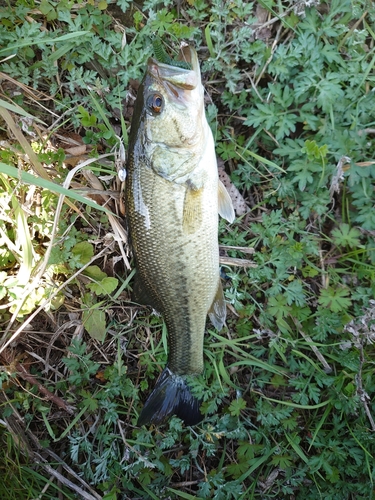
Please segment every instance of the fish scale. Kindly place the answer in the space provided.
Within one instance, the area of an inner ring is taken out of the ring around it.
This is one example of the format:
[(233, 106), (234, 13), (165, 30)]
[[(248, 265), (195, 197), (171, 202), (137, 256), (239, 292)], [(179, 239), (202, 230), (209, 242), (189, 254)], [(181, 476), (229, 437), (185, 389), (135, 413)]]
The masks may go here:
[[(212, 214), (207, 214), (199, 232), (192, 235), (184, 234), (182, 221), (185, 187), (176, 186), (157, 175), (144, 164), (138, 165), (144, 186), (143, 195), (145, 204), (149, 206), (151, 228), (147, 231), (141, 230), (144, 223), (143, 216), (133, 209), (129, 211), (130, 226), (135, 228), (131, 233), (135, 250), (137, 271), (148, 292), (146, 299), (142, 300), (142, 293), (139, 299), (149, 304), (161, 313), (166, 323), (170, 346), (169, 368), (177, 374), (189, 374), (200, 373), (203, 368), (203, 336), (207, 313), (214, 299), (219, 278), (219, 267), (217, 245), (213, 228), (217, 227), (217, 208), (214, 203), (210, 208)], [(194, 340), (200, 349), (191, 349)], [(154, 188), (159, 195), (154, 196)], [(211, 252), (207, 251), (211, 246)]]

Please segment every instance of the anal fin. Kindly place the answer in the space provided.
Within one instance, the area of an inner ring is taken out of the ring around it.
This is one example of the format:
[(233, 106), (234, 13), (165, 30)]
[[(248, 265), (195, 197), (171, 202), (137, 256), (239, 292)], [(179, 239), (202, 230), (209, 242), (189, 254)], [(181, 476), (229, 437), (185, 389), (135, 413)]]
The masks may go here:
[(225, 323), (226, 315), (226, 306), (222, 287), (220, 279), (219, 279), (217, 291), (211, 307), (208, 312), (209, 317), (212, 323), (216, 329), (220, 331)]

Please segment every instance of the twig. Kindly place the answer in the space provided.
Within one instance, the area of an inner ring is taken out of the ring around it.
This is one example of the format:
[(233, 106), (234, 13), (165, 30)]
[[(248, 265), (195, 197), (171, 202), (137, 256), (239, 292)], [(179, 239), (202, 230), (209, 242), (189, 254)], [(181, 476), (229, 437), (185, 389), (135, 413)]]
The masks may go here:
[(375, 423), (370, 410), (368, 406), (368, 402), (370, 398), (366, 391), (365, 391), (363, 387), (362, 376), (362, 369), (365, 362), (363, 347), (363, 340), (362, 338), (360, 344), (358, 345), (360, 353), (360, 365), (358, 373), (356, 377), (357, 393), (359, 396), (368, 418), (371, 426), (372, 431), (375, 431)]
[(233, 258), (225, 256), (220, 256), (219, 259), (220, 264), (229, 265), (227, 266), (247, 267), (258, 268), (257, 264), (252, 261), (247, 259)]
[(219, 249), (222, 250), (234, 250), (239, 251), (243, 253), (249, 254), (253, 254), (255, 253), (255, 249), (252, 247), (242, 247), (227, 245), (219, 245)]
[(16, 372), (22, 379), (31, 384), (37, 387), (38, 391), (47, 399), (63, 410), (70, 414), (74, 414), (74, 407), (70, 406), (61, 398), (52, 393), (45, 387), (29, 372), (25, 366), (18, 362), (14, 362), (14, 360), (8, 355), (7, 351), (3, 351), (2, 355), (0, 357), (7, 365), (13, 367)]
[(88, 500), (100, 500), (103, 498), (95, 493), (95, 496), (88, 493), (68, 479), (54, 469), (48, 464), (43, 462), (43, 457), (37, 453), (34, 453), (34, 457), (37, 458), (36, 463), (42, 466), (46, 471), (57, 479), (63, 484), (79, 494), (81, 499)]
[(274, 53), (277, 47), (278, 42), (280, 38), (281, 31), (283, 27), (283, 26), (281, 23), (278, 29), (273, 43), (271, 49), (271, 54), (264, 65), (255, 83), (256, 87), (259, 83), (266, 69), (271, 62), (273, 58)]
[(293, 320), (298, 330), (301, 335), (309, 344), (309, 345), (316, 356), (322, 364), (326, 373), (328, 373), (332, 372), (332, 368), (331, 367), (325, 359), (324, 357), (313, 342), (312, 338), (303, 331), (302, 326), (300, 322), (294, 318), (293, 319)]

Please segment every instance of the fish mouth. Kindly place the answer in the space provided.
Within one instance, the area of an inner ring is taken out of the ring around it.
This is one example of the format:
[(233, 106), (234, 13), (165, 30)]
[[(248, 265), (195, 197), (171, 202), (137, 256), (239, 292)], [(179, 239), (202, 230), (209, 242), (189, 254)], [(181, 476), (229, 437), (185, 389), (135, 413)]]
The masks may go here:
[(191, 69), (187, 69), (159, 62), (154, 58), (150, 58), (148, 62), (148, 73), (162, 84), (168, 83), (172, 85), (172, 88), (177, 87), (184, 90), (194, 90), (200, 83), (201, 78), (198, 57), (195, 49), (190, 46), (185, 46), (180, 49), (178, 60), (186, 62), (191, 65)]

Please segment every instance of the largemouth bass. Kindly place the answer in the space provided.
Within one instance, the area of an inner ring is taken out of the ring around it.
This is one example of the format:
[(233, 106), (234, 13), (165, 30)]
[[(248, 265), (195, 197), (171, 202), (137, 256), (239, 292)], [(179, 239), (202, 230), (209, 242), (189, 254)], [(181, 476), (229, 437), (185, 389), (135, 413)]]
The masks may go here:
[(200, 403), (191, 393), (187, 381), (187, 376), (200, 374), (203, 370), (203, 340), (207, 313), (216, 328), (220, 329), (225, 321), (226, 309), (219, 274), (218, 213), (230, 222), (234, 221), (234, 211), (228, 193), (219, 181), (212, 133), (206, 119), (204, 107), (204, 93), (196, 50), (185, 46), (180, 55), (192, 66), (190, 70), (149, 59), (146, 73), (137, 95), (129, 139), (128, 170), (125, 198), (130, 237), (137, 270), (133, 287), (134, 300), (142, 304), (150, 305), (162, 314), (167, 328), (169, 354), (167, 366), (160, 376), (139, 417), (139, 425), (151, 423), (159, 424), (174, 414), (183, 419), (186, 425), (194, 425), (202, 419), (199, 409)]

